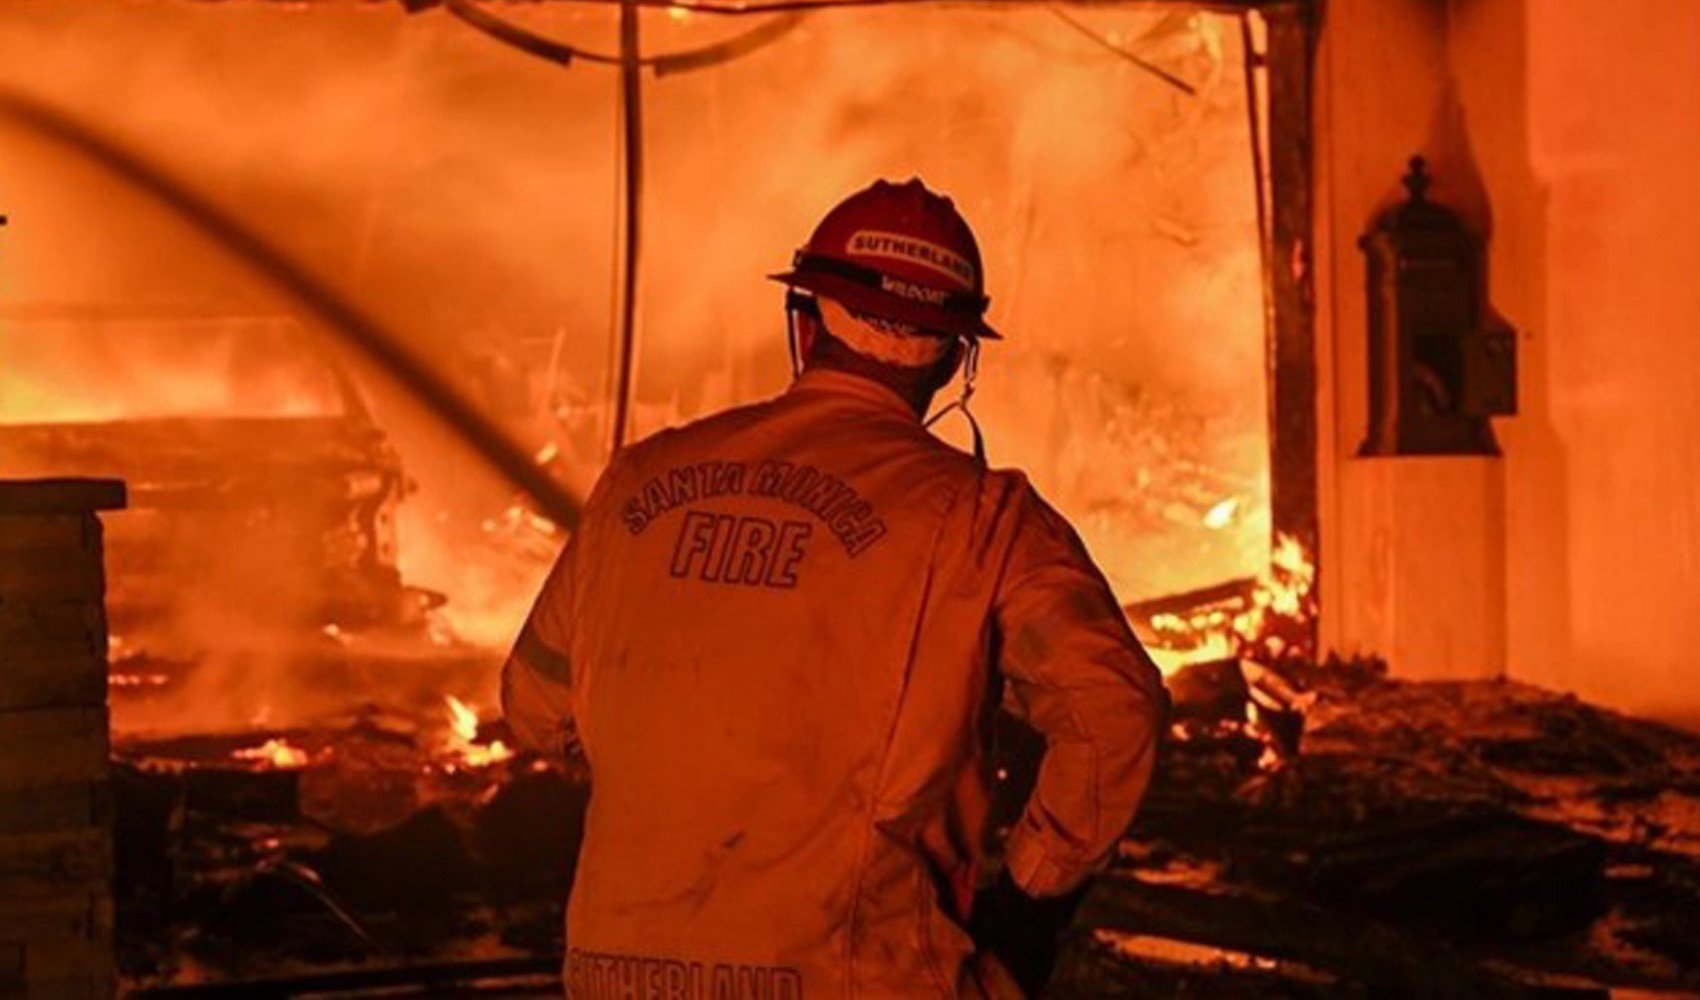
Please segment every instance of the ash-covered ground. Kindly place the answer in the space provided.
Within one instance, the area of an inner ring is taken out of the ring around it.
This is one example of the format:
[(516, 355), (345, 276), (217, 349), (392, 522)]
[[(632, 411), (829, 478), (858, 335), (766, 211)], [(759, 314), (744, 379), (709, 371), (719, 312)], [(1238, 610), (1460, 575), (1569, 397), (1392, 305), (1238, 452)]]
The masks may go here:
[[(1700, 991), (1700, 738), (1514, 683), (1407, 683), (1387, 679), (1374, 663), (1281, 666), (1294, 717), (1245, 722), (1249, 690), (1228, 668), (1171, 678), (1180, 706), (1153, 791), (1111, 870), (1089, 892), (1065, 944), (1051, 996), (1518, 996), (1543, 990), (1601, 996), (1607, 987)], [(498, 750), (499, 724), (472, 731), (370, 711), (312, 730), (127, 745), (118, 776), (120, 935), (125, 973), (136, 986), (263, 980), (265, 996), (329, 982), (354, 992), (393, 979), (417, 990), (482, 989), (502, 995), (550, 995), (585, 778)]]

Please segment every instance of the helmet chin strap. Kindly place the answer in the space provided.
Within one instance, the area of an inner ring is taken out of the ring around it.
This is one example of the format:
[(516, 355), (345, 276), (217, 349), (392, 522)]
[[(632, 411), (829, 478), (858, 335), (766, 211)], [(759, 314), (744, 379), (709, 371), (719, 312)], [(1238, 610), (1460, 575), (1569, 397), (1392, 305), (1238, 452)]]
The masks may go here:
[[(983, 433), (969, 406), (976, 387), (980, 344), (974, 337), (963, 337), (964, 359), (961, 390), (957, 399), (944, 406), (923, 422), (928, 429), (953, 410), (960, 411), (969, 423), (972, 434), (974, 456), (981, 466), (987, 465)], [(788, 295), (786, 314), (787, 338), (793, 377), (800, 377), (804, 367), (798, 325), (798, 314), (806, 314), (820, 320), (819, 307), (811, 297), (793, 291)]]
[(813, 298), (793, 290), (787, 293), (786, 308), (787, 339), (793, 378), (799, 377), (803, 373), (804, 365), (798, 321), (799, 314), (809, 315), (818, 321), (820, 316), (819, 307)]
[(924, 426), (930, 428), (942, 418), (953, 410), (959, 410), (968, 421), (972, 432), (974, 455), (979, 465), (986, 466), (986, 456), (982, 431), (969, 406), (976, 384), (979, 353), (979, 343), (974, 337), (963, 337), (965, 354), (962, 378), (962, 388), (957, 399), (947, 404), (925, 420)]
[(791, 367), (794, 379), (801, 376), (803, 370), (797, 325), (797, 311), (792, 309), (786, 309), (787, 341)]

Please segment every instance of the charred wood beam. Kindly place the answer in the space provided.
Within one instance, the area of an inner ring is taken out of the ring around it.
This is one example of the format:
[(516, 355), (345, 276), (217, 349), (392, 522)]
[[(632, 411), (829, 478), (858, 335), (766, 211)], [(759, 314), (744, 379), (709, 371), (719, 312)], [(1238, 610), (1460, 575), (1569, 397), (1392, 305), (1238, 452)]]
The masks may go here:
[(1224, 604), (1248, 605), (1256, 589), (1257, 579), (1248, 577), (1228, 581), (1206, 587), (1136, 602), (1125, 606), (1124, 611), (1133, 621), (1142, 623), (1164, 614), (1185, 615), (1203, 608)]
[[(615, 67), (623, 65), (622, 57), (573, 46), (539, 34), (513, 22), (497, 17), (470, 0), (441, 0), (444, 9), (472, 27), (501, 42), (526, 53), (564, 67), (576, 61)], [(722, 42), (691, 50), (637, 58), (638, 65), (651, 69), (657, 77), (711, 67), (752, 53), (790, 32), (806, 15), (800, 12), (775, 18)]]
[(1054, 5), (1049, 8), (1055, 16), (1077, 32), (1111, 54), (1130, 63), (1156, 78), (1190, 96), (1197, 96), (1197, 89), (1179, 77), (1133, 52), (1127, 50), (1069, 14), (1063, 7)]
[[(1267, 25), (1267, 82), (1269, 151), (1270, 230), (1264, 258), (1266, 287), (1271, 291), (1273, 327), (1269, 353), (1270, 371), (1269, 425), (1271, 466), (1271, 515), (1274, 532), (1293, 536), (1319, 566), (1317, 390), (1312, 218), (1313, 206), (1313, 67), (1320, 22), (1318, 4), (1293, 0), (1260, 6)], [(1311, 623), (1311, 648), (1315, 646), (1315, 624)], [(1319, 572), (1316, 587), (1325, 585)]]

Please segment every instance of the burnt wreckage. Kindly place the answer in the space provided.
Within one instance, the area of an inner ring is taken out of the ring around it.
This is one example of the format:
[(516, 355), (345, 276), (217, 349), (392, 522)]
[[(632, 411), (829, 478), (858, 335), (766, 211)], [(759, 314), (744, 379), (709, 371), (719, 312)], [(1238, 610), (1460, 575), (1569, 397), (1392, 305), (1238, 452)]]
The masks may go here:
[(185, 619), (210, 609), (227, 621), (277, 628), (396, 628), (420, 625), (426, 611), (442, 603), (441, 595), (404, 584), (397, 566), (395, 510), (410, 489), (397, 453), (346, 375), (325, 358), (316, 376), (335, 390), (323, 411), (259, 415), (204, 412), (0, 424), (0, 471), (9, 476), (99, 476), (121, 478), (129, 485), (129, 510), (109, 519), (106, 535), (109, 586), (107, 604), (110, 629), (127, 640), (183, 634)]

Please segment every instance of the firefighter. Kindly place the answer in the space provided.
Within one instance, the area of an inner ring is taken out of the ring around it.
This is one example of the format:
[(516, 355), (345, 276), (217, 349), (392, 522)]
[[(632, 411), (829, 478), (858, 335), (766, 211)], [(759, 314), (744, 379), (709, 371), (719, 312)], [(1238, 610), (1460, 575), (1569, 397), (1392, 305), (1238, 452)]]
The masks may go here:
[[(593, 786), (567, 919), (566, 991), (573, 997), (981, 996), (1036, 990), (1045, 969), (1023, 966), (1021, 934), (1049, 936), (1085, 879), (1105, 863), (1147, 786), (1168, 703), (1159, 676), (1075, 533), (1018, 472), (998, 471), (932, 437), (922, 422), (934, 395), (997, 334), (987, 325), (980, 250), (950, 200), (914, 181), (875, 184), (831, 210), (785, 274), (797, 376), (785, 394), (658, 434), (618, 452), (587, 500), (581, 525), (549, 576), (503, 670), (503, 711), (521, 742), (545, 754), (583, 753)], [(996, 860), (985, 835), (988, 805), (987, 721), (1000, 700), (1013, 706), (1047, 741), (1036, 786)]]

